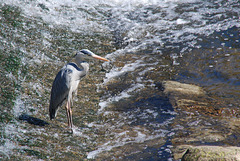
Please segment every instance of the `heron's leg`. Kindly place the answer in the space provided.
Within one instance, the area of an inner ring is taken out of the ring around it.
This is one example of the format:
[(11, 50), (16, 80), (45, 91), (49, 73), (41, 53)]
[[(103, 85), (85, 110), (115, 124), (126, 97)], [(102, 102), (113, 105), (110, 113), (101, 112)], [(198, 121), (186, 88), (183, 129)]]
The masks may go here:
[(70, 120), (69, 117), (70, 119), (69, 112), (69, 107), (70, 109), (69, 103), (70, 105), (69, 101), (67, 101), (66, 108), (67, 117), (68, 123), (69, 128), (70, 126)]
[(71, 129), (73, 127), (72, 116), (71, 103), (71, 101), (68, 101), (67, 104), (67, 111), (68, 121), (68, 125)]
[(69, 114), (70, 118), (69, 116), (70, 122), (70, 127), (72, 128), (73, 127), (72, 116), (72, 111), (70, 106), (70, 102), (69, 104)]

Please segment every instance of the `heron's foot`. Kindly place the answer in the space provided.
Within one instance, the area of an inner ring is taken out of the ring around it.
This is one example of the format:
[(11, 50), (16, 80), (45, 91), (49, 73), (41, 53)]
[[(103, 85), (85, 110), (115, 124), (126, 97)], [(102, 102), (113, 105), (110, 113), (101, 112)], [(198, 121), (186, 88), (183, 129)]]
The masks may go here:
[(72, 135), (76, 129), (76, 128), (73, 124), (72, 126), (68, 126), (69, 130), (70, 129)]
[(71, 134), (74, 134), (74, 131), (71, 127)]
[(73, 134), (73, 130), (71, 129), (66, 129), (66, 133), (69, 134)]

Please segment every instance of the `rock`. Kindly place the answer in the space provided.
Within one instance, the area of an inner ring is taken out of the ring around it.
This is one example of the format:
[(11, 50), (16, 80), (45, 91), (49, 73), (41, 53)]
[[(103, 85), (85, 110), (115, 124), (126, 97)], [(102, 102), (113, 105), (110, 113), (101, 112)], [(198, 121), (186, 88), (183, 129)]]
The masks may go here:
[[(183, 155), (181, 159), (183, 160), (181, 161), (187, 161), (191, 160), (198, 161), (207, 161), (212, 160), (212, 161), (216, 160), (233, 161), (240, 161), (240, 147), (229, 147), (211, 146), (188, 146), (188, 148)], [(180, 148), (182, 148), (181, 146)]]
[(175, 81), (163, 81), (162, 84), (164, 88), (164, 93), (169, 95), (170, 93), (170, 95), (174, 94), (181, 95), (191, 95), (200, 96), (205, 95), (205, 93), (203, 89), (201, 87), (194, 85), (182, 83)]
[(174, 160), (181, 160), (183, 156), (187, 151), (190, 147), (193, 147), (190, 145), (178, 145), (180, 146), (176, 146), (176, 147), (171, 149), (171, 150), (173, 153)]
[[(205, 146), (206, 144), (210, 145), (219, 142), (224, 142), (230, 133), (222, 133), (220, 128), (215, 129), (214, 124), (211, 119), (208, 120), (209, 117), (216, 116), (222, 116), (223, 112), (221, 111), (225, 108), (219, 108), (219, 102), (215, 103), (213, 98), (206, 93), (201, 87), (194, 85), (182, 83), (174, 81), (164, 81), (159, 85), (163, 92), (168, 98), (172, 106), (176, 109), (180, 109), (179, 114), (176, 118), (172, 126), (177, 129), (185, 127), (185, 130), (177, 133), (172, 139), (173, 148), (171, 148), (175, 160), (200, 160), (198, 161), (207, 160), (240, 160), (240, 148), (236, 147)], [(238, 127), (237, 125), (233, 124), (232, 127)], [(200, 146), (193, 146), (189, 144), (198, 145)], [(201, 146), (198, 144), (204, 144), (204, 146)], [(210, 125), (212, 126), (210, 129)]]
[[(182, 83), (175, 81), (163, 81), (160, 86), (163, 91), (164, 94), (169, 98), (170, 102), (174, 108), (179, 108), (189, 112), (193, 112), (197, 111), (204, 114), (214, 116), (219, 116), (223, 114), (222, 110), (225, 108), (220, 108), (216, 106), (215, 105), (214, 99), (210, 98), (202, 88), (196, 85)], [(217, 103), (219, 106), (218, 102)]]
[[(187, 135), (185, 136), (179, 135), (173, 138), (172, 137), (172, 141), (173, 145), (178, 146), (180, 145), (178, 144), (186, 144), (203, 143), (207, 143), (209, 144), (224, 141), (228, 135), (224, 134), (223, 134), (219, 131), (211, 129), (207, 129), (206, 127), (202, 126), (198, 128), (194, 127), (191, 129), (189, 127), (189, 130), (194, 130), (195, 131), (190, 134), (192, 135)], [(204, 128), (204, 130), (201, 129)]]
[(161, 87), (162, 85), (162, 87), (164, 94), (168, 96), (171, 103), (175, 108), (183, 108), (185, 109), (189, 107), (193, 108), (196, 107), (198, 108), (204, 106), (205, 108), (208, 104), (205, 100), (205, 93), (206, 93), (201, 87), (194, 85), (182, 83), (175, 81), (163, 81)]

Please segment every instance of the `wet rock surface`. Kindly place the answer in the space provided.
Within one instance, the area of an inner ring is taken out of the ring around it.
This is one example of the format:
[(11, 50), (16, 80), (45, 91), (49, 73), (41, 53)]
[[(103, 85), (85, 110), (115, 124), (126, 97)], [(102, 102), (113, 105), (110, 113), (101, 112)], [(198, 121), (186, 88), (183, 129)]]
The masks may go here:
[(212, 146), (189, 146), (185, 153), (183, 155), (181, 159), (182, 159), (182, 161), (192, 160), (199, 161), (217, 160), (232, 161), (239, 161), (240, 159), (240, 148), (238, 147), (230, 147)]
[(210, 115), (221, 115), (222, 109), (215, 107), (211, 105), (213, 103), (211, 97), (207, 96), (205, 91), (200, 87), (196, 85), (190, 84), (182, 83), (175, 81), (164, 81), (162, 82), (163, 90), (164, 94), (165, 94), (169, 97), (170, 101), (175, 108), (178, 108), (186, 110), (190, 112), (192, 111), (196, 111)]
[[(189, 126), (191, 133), (183, 135), (178, 135), (179, 137), (172, 138), (173, 148), (172, 148), (174, 159), (191, 160), (240, 160), (240, 147), (216, 146), (220, 143), (226, 142), (233, 133), (231, 130), (226, 133), (227, 128), (229, 130), (226, 126), (231, 126), (231, 129), (233, 129), (240, 126), (238, 119), (234, 118), (230, 119), (222, 118), (224, 116), (223, 109), (211, 105), (211, 102), (208, 101), (211, 99), (201, 87), (194, 85), (176, 82), (177, 81), (162, 81), (163, 92), (169, 97), (170, 101), (175, 109), (181, 109), (180, 113), (184, 110), (186, 115), (180, 114), (184, 118), (176, 118), (175, 122), (185, 118), (185, 122)], [(201, 128), (197, 127), (193, 133), (193, 127), (200, 123), (198, 119), (190, 123), (194, 117), (191, 118), (191, 115), (199, 115), (196, 112), (204, 114), (205, 119), (210, 116), (220, 117), (219, 119), (219, 123), (225, 122), (225, 128), (219, 129), (209, 128), (209, 125), (201, 125)], [(188, 113), (195, 111), (195, 114), (188, 115)], [(208, 146), (208, 144), (212, 144), (212, 146)]]

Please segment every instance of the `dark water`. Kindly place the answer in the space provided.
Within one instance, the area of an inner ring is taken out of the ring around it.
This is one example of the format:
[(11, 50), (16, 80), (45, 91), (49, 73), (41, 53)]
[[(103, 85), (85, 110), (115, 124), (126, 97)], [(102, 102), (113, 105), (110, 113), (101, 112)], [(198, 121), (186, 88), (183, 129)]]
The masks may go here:
[[(183, 143), (217, 145), (237, 145), (238, 139), (238, 119), (240, 74), (239, 44), (240, 38), (239, 19), (240, 5), (239, 1), (200, 1), (196, 0), (176, 1), (86, 1), (42, 1), (1, 1), (0, 10), (0, 17), (1, 87), (1, 136), (0, 157), (4, 160), (72, 160), (76, 159), (123, 160), (173, 160), (172, 146)], [(64, 108), (60, 109), (56, 120), (49, 122), (48, 111), (48, 106), (52, 81), (58, 70), (71, 59), (73, 51), (83, 48), (87, 48), (111, 60), (111, 63), (90, 62), (91, 69), (89, 75), (81, 82), (78, 94), (74, 100), (73, 115), (73, 120), (75, 127), (72, 135), (66, 127), (66, 116)], [(223, 111), (221, 116), (209, 116), (198, 111), (192, 112), (173, 108), (169, 100), (163, 93), (159, 84), (163, 80), (176, 80), (181, 82), (195, 84), (201, 86), (211, 98), (210, 102)], [(219, 136), (216, 138), (201, 138), (203, 131), (209, 136)]]

